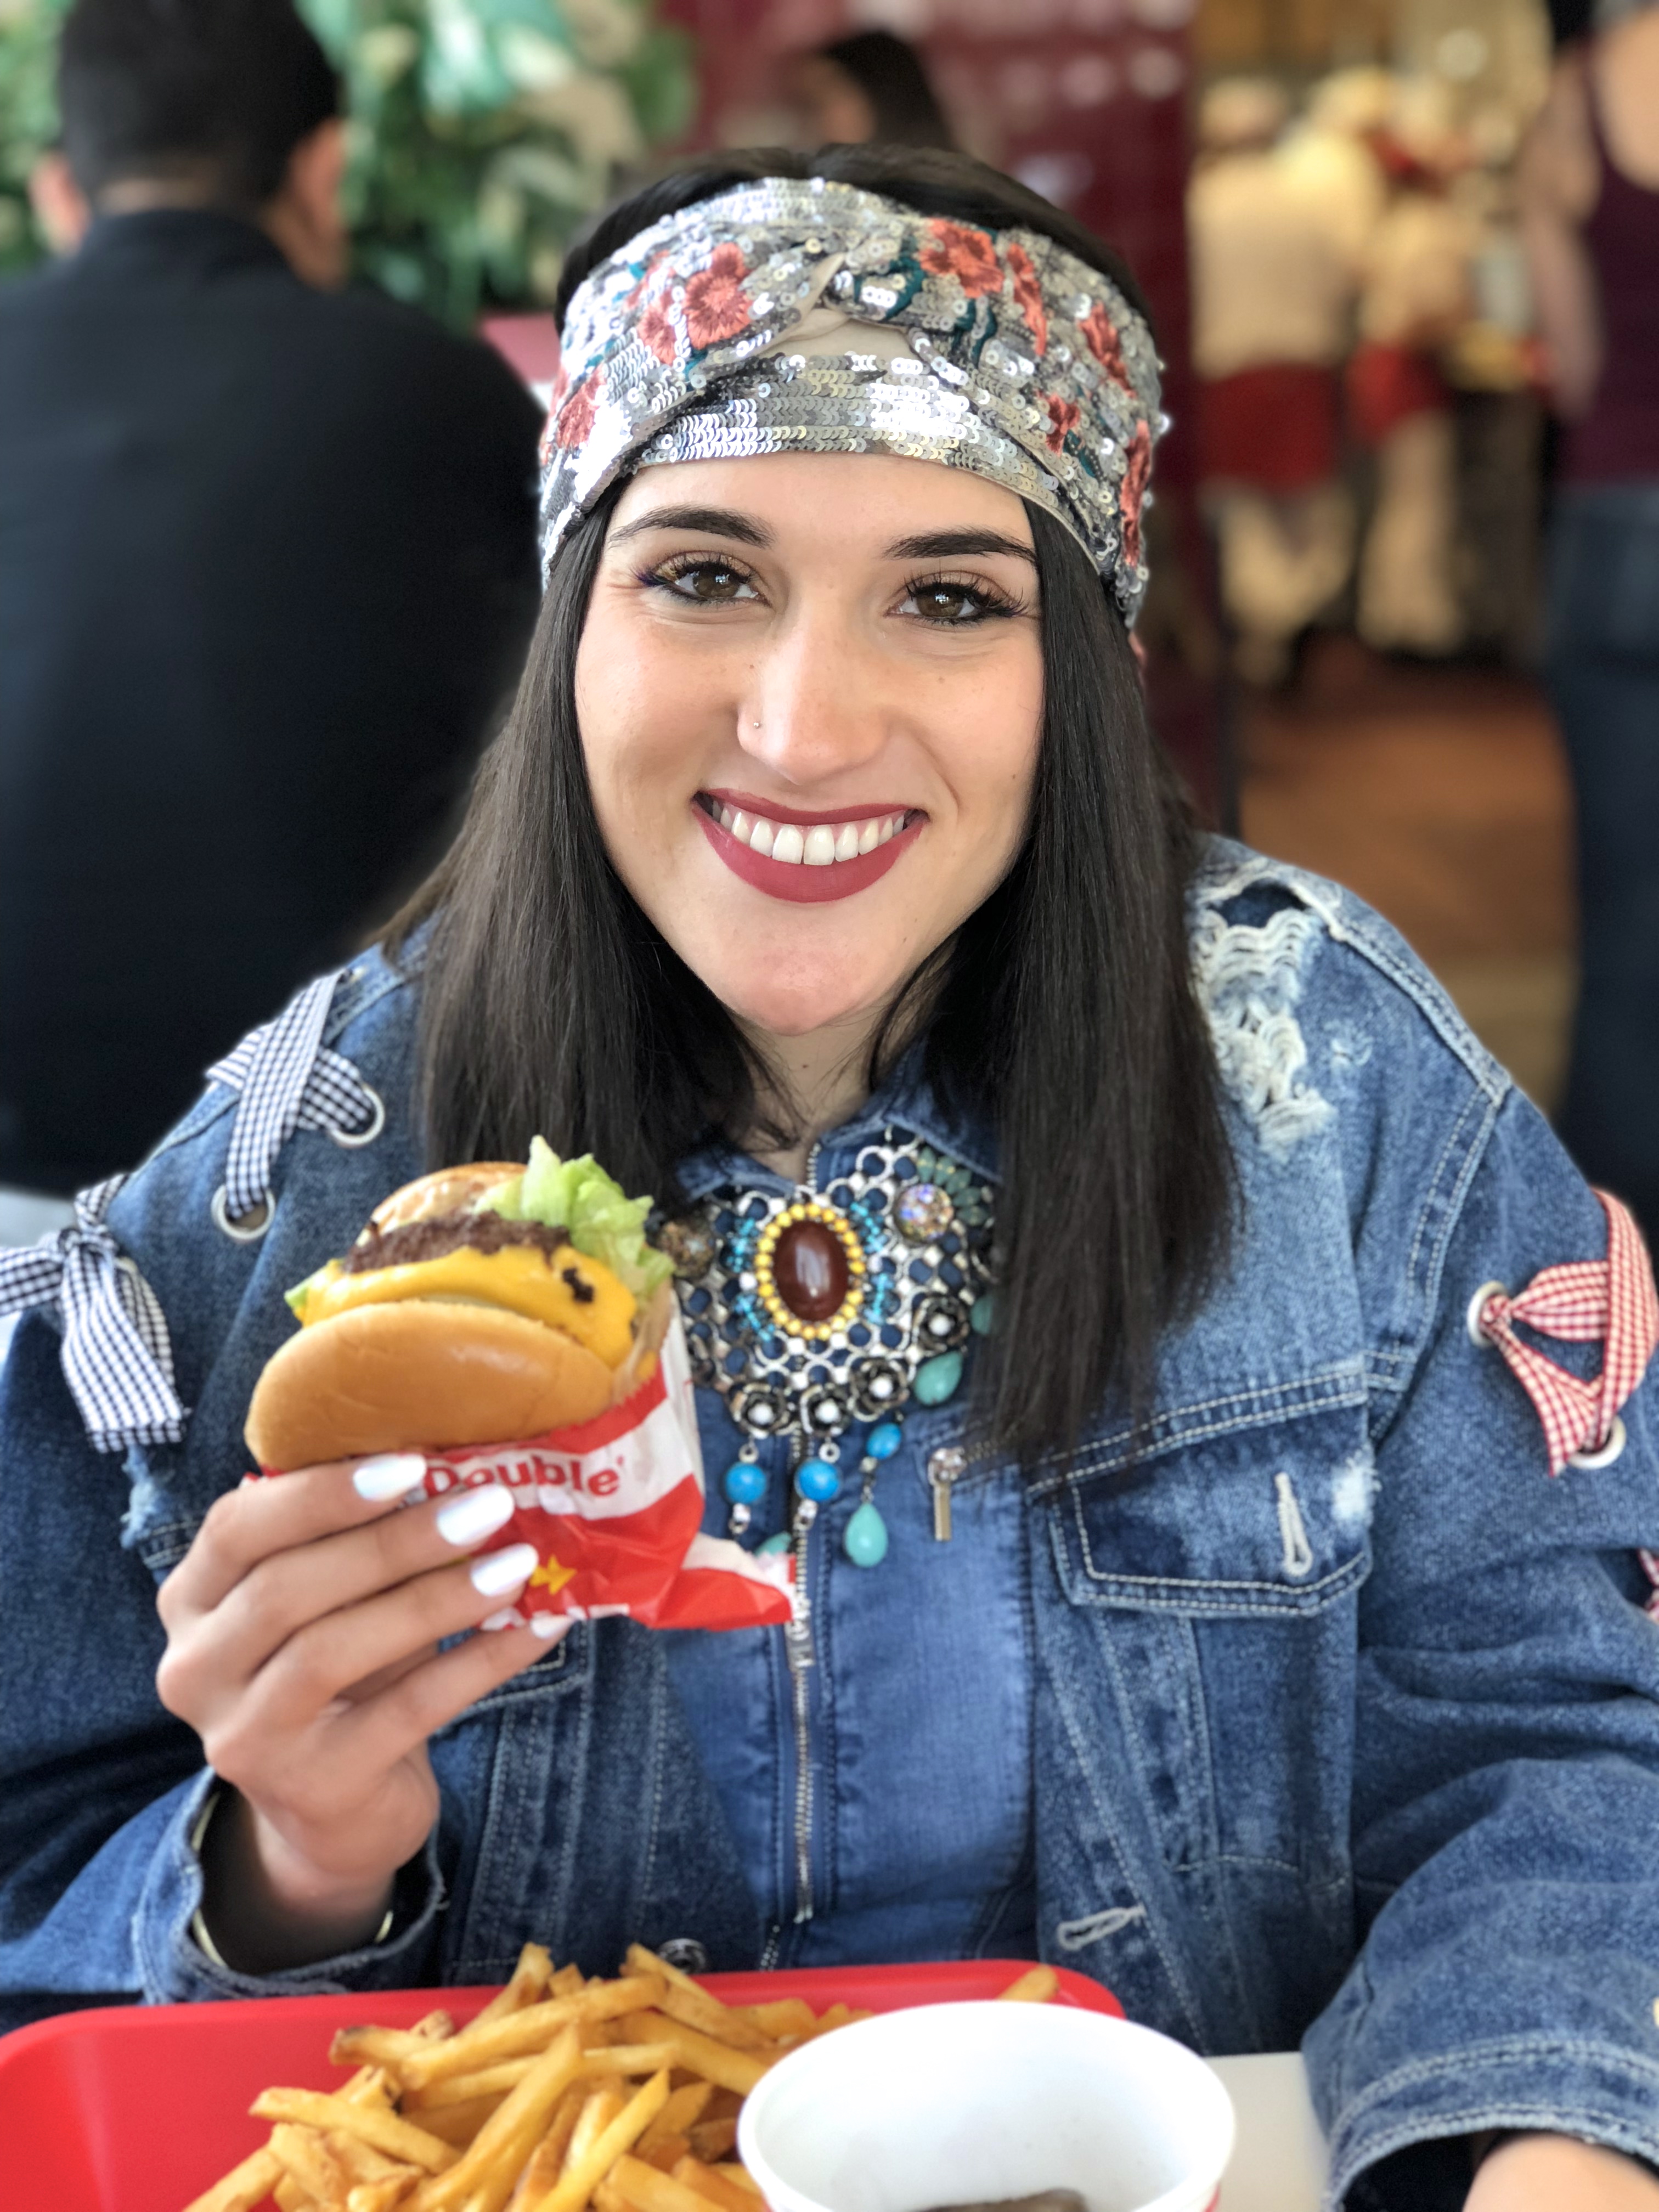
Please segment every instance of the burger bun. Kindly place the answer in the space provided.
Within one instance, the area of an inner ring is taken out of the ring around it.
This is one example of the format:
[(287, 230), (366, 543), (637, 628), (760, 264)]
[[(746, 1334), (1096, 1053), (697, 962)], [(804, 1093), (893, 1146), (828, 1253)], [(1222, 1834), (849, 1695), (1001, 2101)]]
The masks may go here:
[(262, 1468), (289, 1470), (335, 1460), (402, 1449), (450, 1449), (526, 1438), (592, 1419), (612, 1401), (617, 1376), (595, 1353), (556, 1329), (497, 1307), (443, 1299), (410, 1299), (357, 1308), (298, 1331), (269, 1360), (254, 1388), (244, 1434)]

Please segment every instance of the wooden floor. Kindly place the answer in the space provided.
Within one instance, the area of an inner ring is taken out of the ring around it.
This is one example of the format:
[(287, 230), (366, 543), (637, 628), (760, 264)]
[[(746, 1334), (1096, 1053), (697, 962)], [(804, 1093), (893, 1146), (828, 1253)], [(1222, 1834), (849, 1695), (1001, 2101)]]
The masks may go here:
[(1520, 676), (1482, 669), (1442, 670), (1385, 662), (1347, 636), (1318, 637), (1286, 693), (1249, 699), (1240, 718), (1243, 834), (1252, 845), (1345, 882), (1398, 926), (1449, 988), (1472, 1026), (1547, 1111), (1559, 1099), (1575, 981), (1570, 794), (1559, 738), (1538, 689)]

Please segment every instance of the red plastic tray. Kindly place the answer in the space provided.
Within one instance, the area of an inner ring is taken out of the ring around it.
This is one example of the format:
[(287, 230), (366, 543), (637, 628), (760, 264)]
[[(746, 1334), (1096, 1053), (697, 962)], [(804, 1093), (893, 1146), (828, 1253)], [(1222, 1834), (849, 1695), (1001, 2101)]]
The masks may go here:
[[(248, 2104), (266, 2086), (337, 2087), (345, 2076), (326, 2057), (334, 2030), (366, 2021), (394, 2027), (410, 2025), (440, 2004), (464, 2022), (495, 1992), (488, 1989), (454, 1989), (94, 2010), (59, 2015), (0, 2039), (0, 2203), (7, 2212), (176, 2212), (265, 2140), (269, 2126), (247, 2117)], [(744, 2004), (799, 1995), (820, 2011), (836, 2001), (876, 2011), (995, 1996), (1025, 1968), (1024, 1960), (977, 1960), (707, 1977), (707, 1987), (731, 2003)], [(1121, 2008), (1107, 1990), (1083, 1976), (1060, 1970), (1059, 2002), (1121, 2016)]]

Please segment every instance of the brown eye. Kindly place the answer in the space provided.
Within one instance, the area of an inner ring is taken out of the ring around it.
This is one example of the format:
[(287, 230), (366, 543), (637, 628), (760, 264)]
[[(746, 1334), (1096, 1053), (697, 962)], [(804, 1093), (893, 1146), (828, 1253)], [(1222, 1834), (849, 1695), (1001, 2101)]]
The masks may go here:
[(953, 623), (978, 615), (984, 611), (978, 597), (963, 587), (940, 584), (927, 586), (914, 595), (919, 611), (927, 619)]
[(708, 561), (677, 568), (661, 578), (677, 595), (703, 604), (732, 604), (746, 596), (755, 596), (750, 579), (737, 568), (721, 562)]
[(988, 618), (1018, 611), (1012, 601), (984, 583), (939, 577), (912, 582), (898, 612), (935, 628), (968, 628), (982, 626)]

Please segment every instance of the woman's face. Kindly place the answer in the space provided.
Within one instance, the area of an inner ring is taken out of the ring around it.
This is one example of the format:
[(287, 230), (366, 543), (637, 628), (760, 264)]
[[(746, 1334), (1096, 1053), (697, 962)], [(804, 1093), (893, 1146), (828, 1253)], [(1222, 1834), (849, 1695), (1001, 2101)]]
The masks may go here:
[(790, 455), (647, 466), (629, 483), (613, 514), (578, 657), (575, 702), (599, 827), (617, 872), (662, 935), (736, 1017), (778, 1038), (879, 1014), (910, 973), (979, 906), (1007, 871), (1022, 839), (1040, 736), (1042, 684), (1037, 582), (1027, 518), (1017, 496), (963, 471), (894, 455)]

